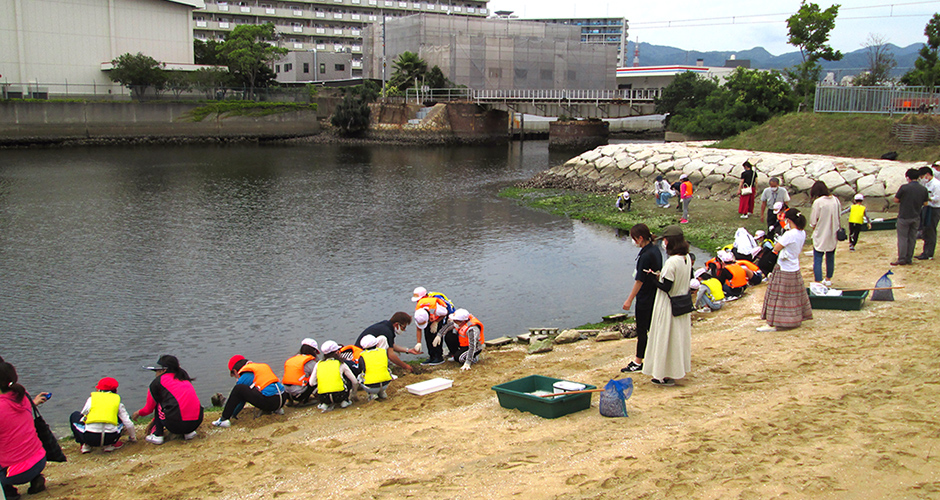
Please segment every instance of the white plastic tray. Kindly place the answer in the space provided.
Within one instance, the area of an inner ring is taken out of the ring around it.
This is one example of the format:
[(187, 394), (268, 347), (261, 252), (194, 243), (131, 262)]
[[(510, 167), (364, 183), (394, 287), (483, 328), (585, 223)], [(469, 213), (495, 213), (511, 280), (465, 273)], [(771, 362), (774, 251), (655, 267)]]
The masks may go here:
[(441, 378), (435, 378), (406, 386), (406, 389), (411, 393), (417, 395), (424, 395), (450, 388), (454, 385), (452, 380)]

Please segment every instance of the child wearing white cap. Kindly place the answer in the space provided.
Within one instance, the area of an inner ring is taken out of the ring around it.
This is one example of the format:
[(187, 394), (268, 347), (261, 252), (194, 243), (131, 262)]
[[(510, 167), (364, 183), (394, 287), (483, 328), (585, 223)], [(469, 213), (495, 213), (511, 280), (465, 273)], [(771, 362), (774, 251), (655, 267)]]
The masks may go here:
[(314, 391), (314, 387), (308, 383), (318, 360), (319, 350), (316, 340), (306, 337), (302, 342), (298, 353), (285, 361), (284, 369), (283, 384), (289, 396), (288, 406), (300, 406), (308, 404), (311, 396)]
[(694, 273), (694, 277), (690, 283), (690, 288), (697, 291), (695, 307), (700, 312), (709, 312), (717, 310), (721, 308), (724, 295), (721, 284), (718, 280), (712, 277), (705, 268), (699, 268)]
[(871, 230), (871, 224), (869, 219), (866, 214), (866, 208), (864, 204), (864, 197), (861, 193), (857, 193), (854, 198), (853, 204), (841, 211), (840, 215), (849, 212), (849, 250), (854, 251), (859, 238), (862, 226), (867, 224), (867, 228)]
[(358, 341), (363, 349), (359, 355), (363, 365), (363, 372), (359, 375), (358, 379), (363, 390), (369, 394), (369, 400), (376, 399), (387, 399), (386, 390), (394, 377), (389, 369), (388, 346), (385, 337), (375, 337), (371, 335), (365, 335)]
[(340, 346), (334, 341), (330, 340), (323, 343), (321, 348), (324, 358), (314, 368), (309, 378), (310, 384), (315, 385), (320, 403), (319, 408), (324, 412), (331, 411), (337, 403), (342, 408), (347, 407), (357, 400), (356, 394), (358, 387), (358, 382), (347, 364), (343, 362), (338, 353)]
[(453, 356), (453, 360), (459, 363), (463, 363), (462, 370), (470, 370), (471, 364), (479, 362), (479, 358), (484, 346), (484, 327), (482, 323), (465, 309), (457, 309), (450, 317), (454, 327), (445, 337), (449, 352)]
[(414, 350), (420, 352), (422, 345), (422, 331), (430, 359), (421, 364), (432, 366), (444, 363), (443, 347), (439, 345), (432, 345), (433, 340), (442, 326), (446, 322), (447, 316), (452, 309), (452, 305), (445, 295), (435, 292), (429, 292), (423, 287), (416, 287), (413, 293), (412, 301), (416, 303), (414, 318), (416, 329), (416, 345)]

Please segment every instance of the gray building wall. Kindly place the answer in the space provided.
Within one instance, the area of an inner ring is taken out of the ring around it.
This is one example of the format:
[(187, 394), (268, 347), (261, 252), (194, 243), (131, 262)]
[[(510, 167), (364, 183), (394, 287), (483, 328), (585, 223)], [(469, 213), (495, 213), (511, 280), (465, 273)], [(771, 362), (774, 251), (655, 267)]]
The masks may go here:
[[(393, 62), (398, 55), (406, 51), (415, 52), (427, 62), (429, 67), (439, 66), (446, 77), (455, 83), (478, 89), (615, 89), (616, 48), (611, 46), (583, 44), (579, 27), (512, 20), (459, 18), (421, 14), (387, 21), (385, 42), (388, 66), (385, 77), (390, 77), (394, 70)], [(364, 68), (363, 77), (382, 79), (382, 25), (376, 24), (366, 28), (363, 35)]]
[(276, 80), (281, 83), (310, 82), (319, 82), (335, 80), (344, 80), (353, 78), (352, 55), (348, 53), (325, 52), (315, 51), (302, 51), (298, 52), (290, 52), (274, 64)]

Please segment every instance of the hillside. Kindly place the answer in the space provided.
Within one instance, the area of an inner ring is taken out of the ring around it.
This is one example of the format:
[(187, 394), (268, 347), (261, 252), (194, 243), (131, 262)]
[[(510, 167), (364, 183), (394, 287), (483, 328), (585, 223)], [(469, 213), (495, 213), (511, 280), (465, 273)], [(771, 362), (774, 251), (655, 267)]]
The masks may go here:
[(874, 115), (809, 113), (794, 113), (773, 118), (762, 125), (717, 143), (714, 147), (785, 153), (817, 154), (861, 158), (880, 158), (885, 152), (896, 151), (901, 161), (935, 161), (940, 158), (940, 145), (920, 146), (910, 146), (902, 144), (890, 135), (891, 125), (901, 117), (893, 117)]

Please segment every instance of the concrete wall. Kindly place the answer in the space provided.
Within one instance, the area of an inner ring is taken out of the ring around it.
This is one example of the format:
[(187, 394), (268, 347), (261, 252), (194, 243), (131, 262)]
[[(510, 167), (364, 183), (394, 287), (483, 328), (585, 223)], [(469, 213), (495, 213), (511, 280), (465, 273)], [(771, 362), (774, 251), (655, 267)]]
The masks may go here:
[(233, 116), (209, 116), (199, 122), (192, 122), (189, 113), (199, 105), (179, 103), (41, 103), (9, 101), (0, 103), (0, 144), (56, 142), (68, 140), (142, 138), (274, 138), (312, 135), (320, 132), (315, 110), (292, 111), (259, 117)]
[(36, 82), (40, 85), (69, 83), (74, 92), (79, 85), (110, 85), (110, 81), (101, 69), (101, 64), (110, 61), (123, 54), (141, 52), (163, 62), (193, 64), (193, 32), (192, 7), (175, 2), (163, 0), (0, 0), (0, 71), (3, 82), (18, 84)]

